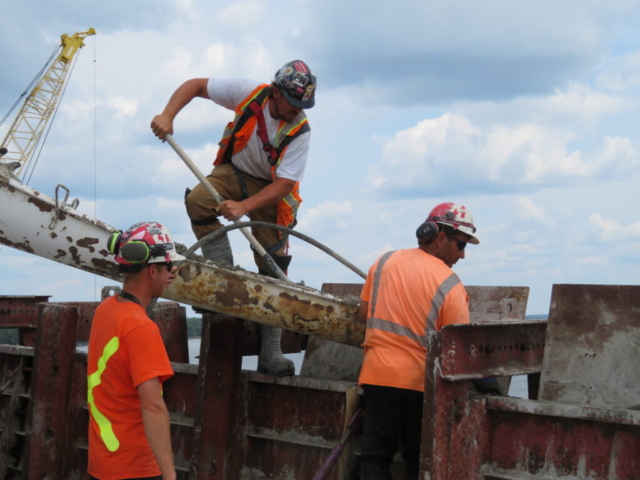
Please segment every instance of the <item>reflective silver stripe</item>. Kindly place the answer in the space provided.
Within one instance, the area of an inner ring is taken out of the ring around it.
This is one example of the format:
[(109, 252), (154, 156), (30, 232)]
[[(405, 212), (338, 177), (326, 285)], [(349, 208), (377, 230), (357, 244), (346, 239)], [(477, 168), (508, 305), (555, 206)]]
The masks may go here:
[(447, 295), (460, 281), (459, 277), (453, 272), (440, 286), (432, 298), (431, 309), (427, 317), (425, 332), (425, 338), (429, 330), (434, 331), (436, 330), (435, 325), (435, 320), (438, 318), (440, 310), (444, 302)]
[(374, 317), (376, 304), (382, 269), (384, 265), (389, 258), (395, 251), (391, 251), (384, 254), (381, 258), (378, 264), (375, 274), (374, 273), (373, 291), (371, 303), (371, 316)]
[(408, 328), (394, 322), (377, 318), (369, 318), (367, 322), (367, 327), (392, 333), (406, 337), (418, 343), (426, 349), (427, 347), (427, 340), (413, 332)]

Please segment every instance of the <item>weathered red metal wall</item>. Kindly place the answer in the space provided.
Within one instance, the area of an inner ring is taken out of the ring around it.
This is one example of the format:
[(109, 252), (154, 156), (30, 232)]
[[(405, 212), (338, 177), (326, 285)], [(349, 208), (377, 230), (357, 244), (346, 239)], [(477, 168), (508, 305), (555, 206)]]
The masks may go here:
[[(179, 479), (228, 479), (251, 478), (287, 472), (295, 478), (312, 478), (333, 445), (339, 442), (345, 422), (348, 384), (344, 382), (318, 381), (296, 378), (282, 379), (240, 370), (243, 352), (256, 352), (259, 338), (250, 333), (245, 343), (245, 321), (217, 315), (205, 315), (199, 365), (189, 365), (184, 308), (174, 303), (160, 303), (153, 314), (161, 330), (175, 373), (165, 384), (164, 395), (170, 413), (172, 444)], [(17, 327), (30, 332), (30, 346), (0, 345), (0, 478), (86, 480), (88, 411), (86, 402), (87, 376), (86, 354), (76, 351), (76, 341), (88, 340), (91, 319), (98, 303), (74, 302), (65, 304), (43, 303), (47, 297), (0, 297), (0, 328)], [(300, 351), (304, 337), (292, 333), (285, 342), (288, 350)], [(339, 479), (337, 467), (330, 478)]]

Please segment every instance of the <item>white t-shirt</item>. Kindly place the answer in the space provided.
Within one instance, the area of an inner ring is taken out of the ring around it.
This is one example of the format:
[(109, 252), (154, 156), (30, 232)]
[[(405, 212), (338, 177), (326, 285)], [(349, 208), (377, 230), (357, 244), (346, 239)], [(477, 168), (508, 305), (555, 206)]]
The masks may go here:
[[(209, 98), (217, 104), (233, 111), (261, 83), (246, 79), (209, 79), (207, 87)], [(268, 155), (264, 150), (256, 129), (246, 146), (232, 157), (233, 164), (243, 171), (256, 177), (271, 180), (271, 166), (268, 160)], [(277, 177), (285, 178), (296, 181), (301, 181), (303, 177), (309, 148), (310, 132), (305, 132), (293, 140), (288, 146), (276, 170)], [(275, 138), (280, 122), (269, 115), (268, 100), (263, 112), (269, 138), (272, 144), (275, 145)]]

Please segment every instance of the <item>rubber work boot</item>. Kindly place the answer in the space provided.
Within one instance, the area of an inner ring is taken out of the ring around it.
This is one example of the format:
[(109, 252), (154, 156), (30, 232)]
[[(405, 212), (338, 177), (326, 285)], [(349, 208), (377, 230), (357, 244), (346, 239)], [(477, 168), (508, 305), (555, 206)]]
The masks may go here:
[[(293, 376), (295, 372), (294, 362), (284, 356), (281, 350), (281, 341), (282, 329), (278, 327), (261, 324), (261, 347), (258, 359), (258, 364), (257, 371), (263, 373), (267, 373), (274, 376)], [(284, 272), (287, 269), (292, 257), (274, 254), (271, 255), (274, 261)], [(275, 274), (271, 272), (267, 272), (259, 269), (259, 273), (273, 278), (277, 278)]]
[(389, 467), (384, 465), (368, 463), (361, 463), (361, 473), (360, 480), (392, 480)]
[[(227, 234), (214, 240), (206, 243), (201, 246), (201, 250), (204, 258), (218, 263), (233, 266), (233, 257)], [(197, 307), (193, 307), (194, 312), (201, 314), (206, 313), (210, 313), (210, 311)]]
[(228, 235), (226, 234), (220, 237), (219, 237), (212, 241), (207, 242), (201, 246), (202, 253), (204, 258), (222, 264), (233, 266), (233, 257), (229, 241)]
[(294, 362), (284, 356), (281, 350), (281, 339), (282, 329), (274, 326), (262, 324), (260, 325), (261, 337), (261, 347), (258, 361), (257, 372), (266, 373), (275, 376), (291, 376), (295, 374)]

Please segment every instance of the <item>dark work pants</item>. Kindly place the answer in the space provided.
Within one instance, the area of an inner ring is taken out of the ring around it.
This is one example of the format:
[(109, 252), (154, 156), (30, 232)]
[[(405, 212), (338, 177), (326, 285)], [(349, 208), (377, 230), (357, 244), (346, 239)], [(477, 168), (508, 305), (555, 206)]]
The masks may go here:
[(421, 436), (423, 399), (423, 392), (382, 386), (368, 385), (363, 385), (365, 420), (361, 442), (363, 468), (367, 465), (376, 465), (387, 470), (398, 448), (398, 442), (401, 441), (403, 446), (403, 458), (406, 464), (410, 479), (418, 478)]

